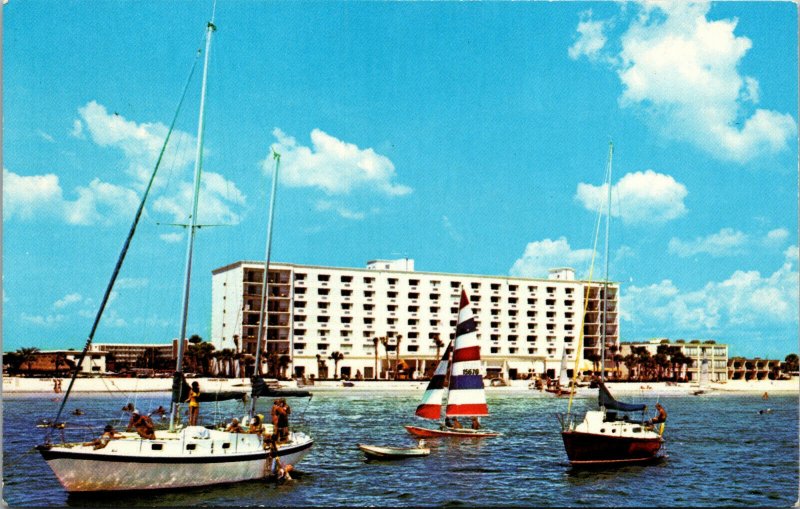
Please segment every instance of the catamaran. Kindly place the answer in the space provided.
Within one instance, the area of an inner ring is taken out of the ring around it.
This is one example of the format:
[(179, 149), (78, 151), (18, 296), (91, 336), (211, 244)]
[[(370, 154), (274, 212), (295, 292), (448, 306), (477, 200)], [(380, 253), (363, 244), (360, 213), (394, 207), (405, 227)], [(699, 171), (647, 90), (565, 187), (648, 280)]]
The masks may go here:
[[(601, 351), (598, 405), (600, 409), (587, 411), (582, 422), (576, 422), (570, 412), (576, 385), (572, 386), (567, 413), (559, 416), (562, 430), (561, 434), (569, 462), (572, 466), (646, 463), (660, 460), (659, 452), (663, 443), (664, 422), (660, 422), (656, 431), (656, 422), (645, 420), (646, 404), (629, 404), (615, 400), (604, 383), (606, 330), (608, 307), (608, 233), (610, 217), (611, 191), (611, 173), (614, 144), (610, 144), (605, 183), (608, 193), (608, 209), (606, 213), (605, 258), (605, 280), (602, 297), (603, 301), (601, 323)], [(587, 287), (583, 315), (585, 319), (592, 278), (590, 269), (589, 283)], [(638, 419), (628, 418), (628, 412), (641, 413)], [(595, 237), (595, 246), (599, 237), (599, 215)], [(583, 326), (581, 326), (580, 343), (583, 339)], [(577, 375), (578, 358), (573, 379)]]
[[(182, 370), (183, 355), (189, 304), (192, 259), (197, 221), (199, 185), (201, 176), (204, 109), (209, 54), (212, 34), (216, 29), (212, 19), (206, 26), (204, 61), (194, 178), (194, 194), (187, 239), (186, 267), (183, 290), (183, 307), (176, 365), (173, 382), (171, 415), (169, 429), (154, 431), (154, 435), (144, 438), (136, 433), (121, 433), (119, 438), (108, 440), (102, 445), (79, 441), (69, 442), (64, 438), (64, 426), (60, 418), (82, 363), (92, 341), (132, 239), (178, 115), (177, 111), (115, 267), (83, 351), (78, 359), (74, 374), (55, 418), (44, 441), (37, 449), (67, 492), (71, 493), (168, 489), (203, 486), (264, 478), (271, 475), (268, 444), (264, 438), (273, 434), (272, 424), (266, 424), (261, 434), (228, 431), (224, 428), (182, 425), (179, 421), (181, 404), (188, 398), (188, 388)], [(314, 442), (312, 438), (301, 432), (291, 432), (277, 447), (277, 454), (283, 464), (295, 465), (308, 453)], [(269, 392), (258, 373), (259, 361), (252, 385), (252, 403), (250, 411), (242, 420), (252, 419), (255, 415), (255, 400)], [(271, 221), (279, 162), (276, 158), (270, 216)], [(57, 443), (52, 442), (52, 431), (61, 430), (62, 441)], [(234, 392), (226, 397), (240, 399), (243, 394)], [(184, 90), (184, 97), (194, 70), (193, 66)], [(262, 311), (267, 309), (264, 300), (267, 292), (263, 290)], [(266, 286), (268, 267), (267, 260), (264, 276)], [(299, 392), (291, 395), (305, 395), (309, 393)], [(268, 233), (268, 254), (271, 237)], [(225, 399), (216, 394), (215, 400)], [(262, 351), (259, 343), (256, 351)]]
[(461, 288), (460, 299), (455, 341), (448, 345), (423, 395), (422, 401), (414, 413), (423, 419), (440, 420), (443, 401), (446, 401), (445, 420), (438, 429), (409, 425), (404, 427), (413, 435), (421, 438), (437, 437), (495, 437), (500, 433), (478, 427), (459, 427), (455, 425), (458, 418), (472, 417), (476, 419), (489, 415), (481, 371), (480, 346), (477, 339), (475, 319), (465, 290)]

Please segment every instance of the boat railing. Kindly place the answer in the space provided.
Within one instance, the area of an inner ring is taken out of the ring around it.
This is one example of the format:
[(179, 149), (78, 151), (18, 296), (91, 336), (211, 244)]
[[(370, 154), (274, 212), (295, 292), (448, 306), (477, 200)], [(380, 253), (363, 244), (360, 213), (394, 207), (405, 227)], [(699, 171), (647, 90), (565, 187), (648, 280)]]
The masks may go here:
[(575, 425), (575, 418), (574, 414), (570, 413), (557, 413), (556, 416), (561, 426), (562, 431), (566, 431), (569, 430), (574, 429)]

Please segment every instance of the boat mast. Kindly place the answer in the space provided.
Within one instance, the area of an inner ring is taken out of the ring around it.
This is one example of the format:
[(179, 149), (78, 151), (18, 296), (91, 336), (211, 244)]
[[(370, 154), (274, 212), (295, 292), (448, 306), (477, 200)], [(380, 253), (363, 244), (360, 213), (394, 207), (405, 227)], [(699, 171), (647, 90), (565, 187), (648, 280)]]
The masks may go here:
[(608, 295), (609, 259), (609, 230), (611, 210), (611, 184), (613, 148), (613, 142), (609, 142), (609, 146), (608, 167), (606, 176), (607, 196), (607, 205), (604, 254), (605, 258), (605, 269), (603, 299), (603, 312), (601, 342), (601, 382), (604, 382), (605, 364), (605, 349), (607, 337), (606, 329), (607, 325)]
[[(184, 347), (187, 326), (194, 241), (197, 226), (197, 216), (202, 167), (202, 154), (204, 134), (205, 106), (209, 57), (212, 33), (217, 29), (213, 22), (215, 13), (212, 11), (211, 21), (207, 22), (204, 64), (202, 79), (195, 165), (194, 166), (193, 202), (187, 239), (186, 262), (181, 323), (181, 328), (178, 342), (176, 366), (176, 381), (180, 377), (182, 383), (182, 374)], [(181, 390), (176, 392), (173, 387), (172, 411), (169, 430), (174, 432), (178, 418)]]
[[(275, 161), (275, 168), (272, 181), (269, 215), (268, 213), (267, 237), (264, 270), (262, 281), (261, 297), (260, 320), (257, 337), (255, 369), (255, 376), (260, 375), (262, 344), (262, 338), (266, 342), (268, 323), (268, 274), (271, 256), (272, 229), (278, 177), (279, 173), (280, 154), (273, 150), (273, 157)], [(250, 410), (249, 414), (252, 419), (255, 413), (257, 395), (252, 393)]]

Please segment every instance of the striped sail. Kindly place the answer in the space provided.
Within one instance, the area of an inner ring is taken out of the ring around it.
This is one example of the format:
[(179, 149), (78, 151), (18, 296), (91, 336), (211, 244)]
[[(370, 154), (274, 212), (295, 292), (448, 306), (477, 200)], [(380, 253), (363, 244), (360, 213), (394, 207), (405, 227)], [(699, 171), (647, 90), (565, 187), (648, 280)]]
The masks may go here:
[(445, 350), (443, 355), (423, 395), (421, 403), (417, 408), (415, 414), (420, 417), (428, 419), (436, 420), (440, 419), (441, 413), (442, 402), (447, 376), (449, 370), (452, 347), (452, 343), (450, 343)]
[(450, 417), (463, 416), (488, 416), (488, 411), (481, 372), (480, 351), (476, 331), (476, 324), (469, 300), (462, 287), (450, 379), (446, 415)]

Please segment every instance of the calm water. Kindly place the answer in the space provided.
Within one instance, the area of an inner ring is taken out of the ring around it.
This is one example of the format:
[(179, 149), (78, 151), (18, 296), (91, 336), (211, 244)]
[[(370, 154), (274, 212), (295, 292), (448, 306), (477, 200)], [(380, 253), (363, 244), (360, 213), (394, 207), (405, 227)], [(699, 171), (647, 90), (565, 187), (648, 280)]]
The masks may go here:
[[(774, 396), (765, 402), (758, 396), (715, 395), (661, 398), (669, 414), (666, 433), (668, 460), (658, 466), (628, 467), (598, 471), (572, 471), (567, 464), (555, 414), (564, 411), (567, 401), (521, 393), (487, 394), (493, 416), (484, 422), (505, 435), (499, 438), (470, 441), (430, 440), (431, 456), (395, 462), (366, 462), (355, 444), (411, 445), (415, 443), (400, 425), (419, 421), (411, 416), (420, 394), (412, 392), (393, 393), (317, 393), (312, 400), (292, 400), (294, 426), (317, 439), (314, 449), (299, 466), (297, 480), (282, 484), (260, 481), (186, 491), (104, 498), (67, 496), (39, 455), (29, 450), (44, 434), (35, 424), (41, 417), (53, 418), (58, 403), (49, 397), (6, 398), (3, 403), (4, 500), (12, 506), (230, 506), (446, 506), (721, 506), (792, 506), (798, 499), (798, 400), (796, 396)], [(68, 419), (71, 424), (88, 424), (99, 430), (110, 416), (123, 419), (120, 409), (126, 401), (106, 396), (73, 396), (67, 409), (81, 408), (85, 415)], [(241, 403), (227, 402), (218, 406), (204, 404), (202, 411), (205, 423), (213, 422), (213, 411), (241, 411)], [(168, 401), (168, 394), (138, 396), (137, 407), (149, 410)], [(595, 400), (576, 400), (575, 408), (580, 413)], [(757, 413), (768, 406), (774, 410), (769, 415)], [(259, 410), (268, 414), (267, 400)]]

